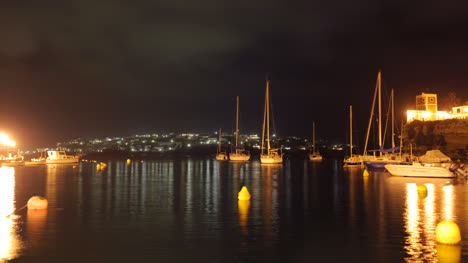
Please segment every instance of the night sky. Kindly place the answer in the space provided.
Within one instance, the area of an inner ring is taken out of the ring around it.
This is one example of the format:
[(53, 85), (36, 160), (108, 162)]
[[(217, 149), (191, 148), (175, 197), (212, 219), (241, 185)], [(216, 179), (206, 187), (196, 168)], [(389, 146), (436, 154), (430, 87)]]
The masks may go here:
[(271, 78), (271, 92), (278, 134), (306, 136), (311, 133), (312, 121), (316, 120), (318, 137), (345, 141), (348, 122), (348, 105), (353, 104), (357, 130), (363, 132), (366, 128), (378, 69), (383, 71), (383, 84), (388, 94), (390, 88), (395, 89), (397, 109), (401, 116), (407, 107), (414, 108), (415, 95), (425, 92), (438, 93), (441, 102), (448, 92), (455, 91), (462, 102), (468, 100), (468, 4), (463, 1), (375, 1), (367, 0), (345, 1), (282, 1), (278, 0), (196, 1), (167, 0), (157, 1), (72, 0), (68, 1), (3, 1), (0, 5), (0, 129), (8, 133), (20, 145), (45, 145), (68, 139), (82, 137), (120, 136), (150, 132), (210, 132), (220, 128), (232, 132), (234, 126), (235, 96), (241, 96), (241, 130), (246, 133), (260, 133), (266, 74)]

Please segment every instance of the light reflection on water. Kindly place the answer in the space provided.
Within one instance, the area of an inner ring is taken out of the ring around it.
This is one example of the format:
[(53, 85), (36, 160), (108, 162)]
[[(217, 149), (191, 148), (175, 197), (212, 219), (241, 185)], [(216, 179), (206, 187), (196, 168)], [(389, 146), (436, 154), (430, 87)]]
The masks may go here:
[(15, 210), (15, 171), (13, 167), (0, 167), (0, 261), (4, 261), (13, 259), (19, 256), (19, 251), (22, 245), (18, 234), (17, 223), (18, 225), (17, 218), (15, 215), (11, 215)]
[[(49, 199), (49, 209), (43, 213), (18, 212), (24, 220), (18, 220), (24, 227), (14, 228), (20, 238), (28, 241), (18, 255), (44, 262), (83, 261), (108, 261), (121, 262), (159, 260), (201, 262), (255, 262), (262, 261), (285, 262), (289, 261), (300, 262), (315, 259), (324, 262), (342, 262), (346, 261), (375, 262), (384, 259), (390, 262), (434, 261), (447, 253), (458, 253), (456, 248), (437, 245), (435, 239), (435, 225), (441, 220), (453, 220), (459, 224), (463, 233), (467, 231), (462, 215), (468, 214), (463, 202), (468, 194), (463, 181), (390, 177), (384, 173), (372, 173), (365, 177), (361, 169), (342, 170), (340, 160), (325, 160), (321, 163), (298, 160), (288, 160), (282, 165), (262, 165), (257, 161), (242, 163), (219, 162), (207, 159), (183, 159), (125, 163), (112, 161), (104, 171), (97, 171), (94, 163), (82, 163), (76, 168), (69, 166), (17, 167), (16, 172), (2, 178), (14, 178), (8, 199), (9, 207), (5, 213), (12, 210), (16, 195), (19, 204), (24, 204), (33, 192), (44, 195)], [(247, 186), (253, 198), (247, 202), (238, 202), (237, 195), (243, 185)], [(418, 195), (417, 188), (421, 183), (426, 185), (429, 193), (424, 198)], [(10, 247), (17, 246), (10, 237), (7, 242)]]

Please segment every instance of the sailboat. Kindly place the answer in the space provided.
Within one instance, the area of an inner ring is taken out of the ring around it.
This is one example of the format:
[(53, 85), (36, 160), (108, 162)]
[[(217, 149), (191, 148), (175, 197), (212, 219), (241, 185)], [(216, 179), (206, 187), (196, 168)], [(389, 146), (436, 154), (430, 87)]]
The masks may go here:
[(239, 146), (239, 97), (238, 95), (236, 98), (236, 122), (235, 143), (235, 151), (230, 153), (229, 157), (231, 161), (248, 161), (250, 158), (250, 153), (244, 149), (245, 148)]
[(261, 149), (260, 160), (262, 164), (278, 164), (283, 162), (283, 154), (280, 148), (271, 148), (270, 133), (270, 104), (269, 85), (269, 81), (267, 78), (266, 83), (265, 101), (264, 110), (264, 114), (262, 130), (262, 136)]
[(352, 114), (352, 105), (349, 106), (350, 118), (350, 156), (344, 160), (344, 167), (361, 167), (363, 166), (363, 162), (361, 157), (357, 155), (353, 155), (353, 143), (352, 141), (353, 137)]
[(319, 151), (316, 151), (315, 144), (315, 122), (313, 122), (313, 127), (312, 144), (312, 151), (309, 155), (309, 160), (312, 161), (321, 161), (323, 158), (320, 153)]
[[(388, 164), (403, 164), (401, 165), (412, 164), (407, 162), (400, 155), (390, 154), (382, 154), (383, 152), (385, 153), (393, 151), (399, 149), (399, 147), (395, 147), (394, 138), (394, 110), (393, 89), (391, 93), (392, 119), (392, 148), (388, 150), (383, 150), (382, 129), (382, 118), (381, 113), (382, 109), (381, 102), (381, 71), (379, 71), (377, 79), (376, 89), (374, 93), (374, 98), (367, 132), (366, 141), (364, 149), (364, 154), (363, 158), (366, 168), (370, 170), (385, 170), (385, 165)], [(379, 145), (378, 156), (367, 156), (367, 147), (373, 116), (375, 106), (376, 98), (378, 98), (378, 139)]]
[(220, 161), (227, 160), (228, 160), (228, 156), (226, 152), (222, 152), (221, 146), (221, 142), (222, 136), (221, 130), (220, 128), (218, 133), (219, 135), (218, 144), (217, 153), (215, 159)]

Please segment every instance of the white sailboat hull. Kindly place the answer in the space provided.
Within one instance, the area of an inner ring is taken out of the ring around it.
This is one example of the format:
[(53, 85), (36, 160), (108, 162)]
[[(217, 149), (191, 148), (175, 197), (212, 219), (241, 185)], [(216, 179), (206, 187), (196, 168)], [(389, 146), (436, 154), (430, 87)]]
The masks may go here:
[(229, 156), (229, 159), (232, 161), (249, 161), (250, 159), (250, 155), (246, 154), (231, 153)]
[(455, 177), (455, 174), (449, 171), (448, 169), (440, 167), (432, 167), (417, 165), (398, 165), (388, 164), (384, 167), (394, 176), (420, 177), (433, 177), (450, 178)]
[(260, 159), (261, 163), (266, 164), (275, 164), (282, 163), (283, 161), (283, 155), (281, 154), (282, 155), (275, 153), (271, 153), (269, 154), (262, 154), (260, 155)]

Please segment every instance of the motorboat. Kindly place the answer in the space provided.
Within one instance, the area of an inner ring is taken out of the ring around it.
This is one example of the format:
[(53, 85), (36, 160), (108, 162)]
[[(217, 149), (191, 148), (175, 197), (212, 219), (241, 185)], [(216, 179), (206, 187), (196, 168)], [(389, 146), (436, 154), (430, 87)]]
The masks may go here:
[(439, 167), (427, 166), (421, 164), (417, 162), (415, 162), (411, 165), (387, 164), (384, 166), (387, 171), (394, 176), (418, 177), (428, 177), (447, 178), (451, 178), (457, 176), (447, 168), (443, 167)]

